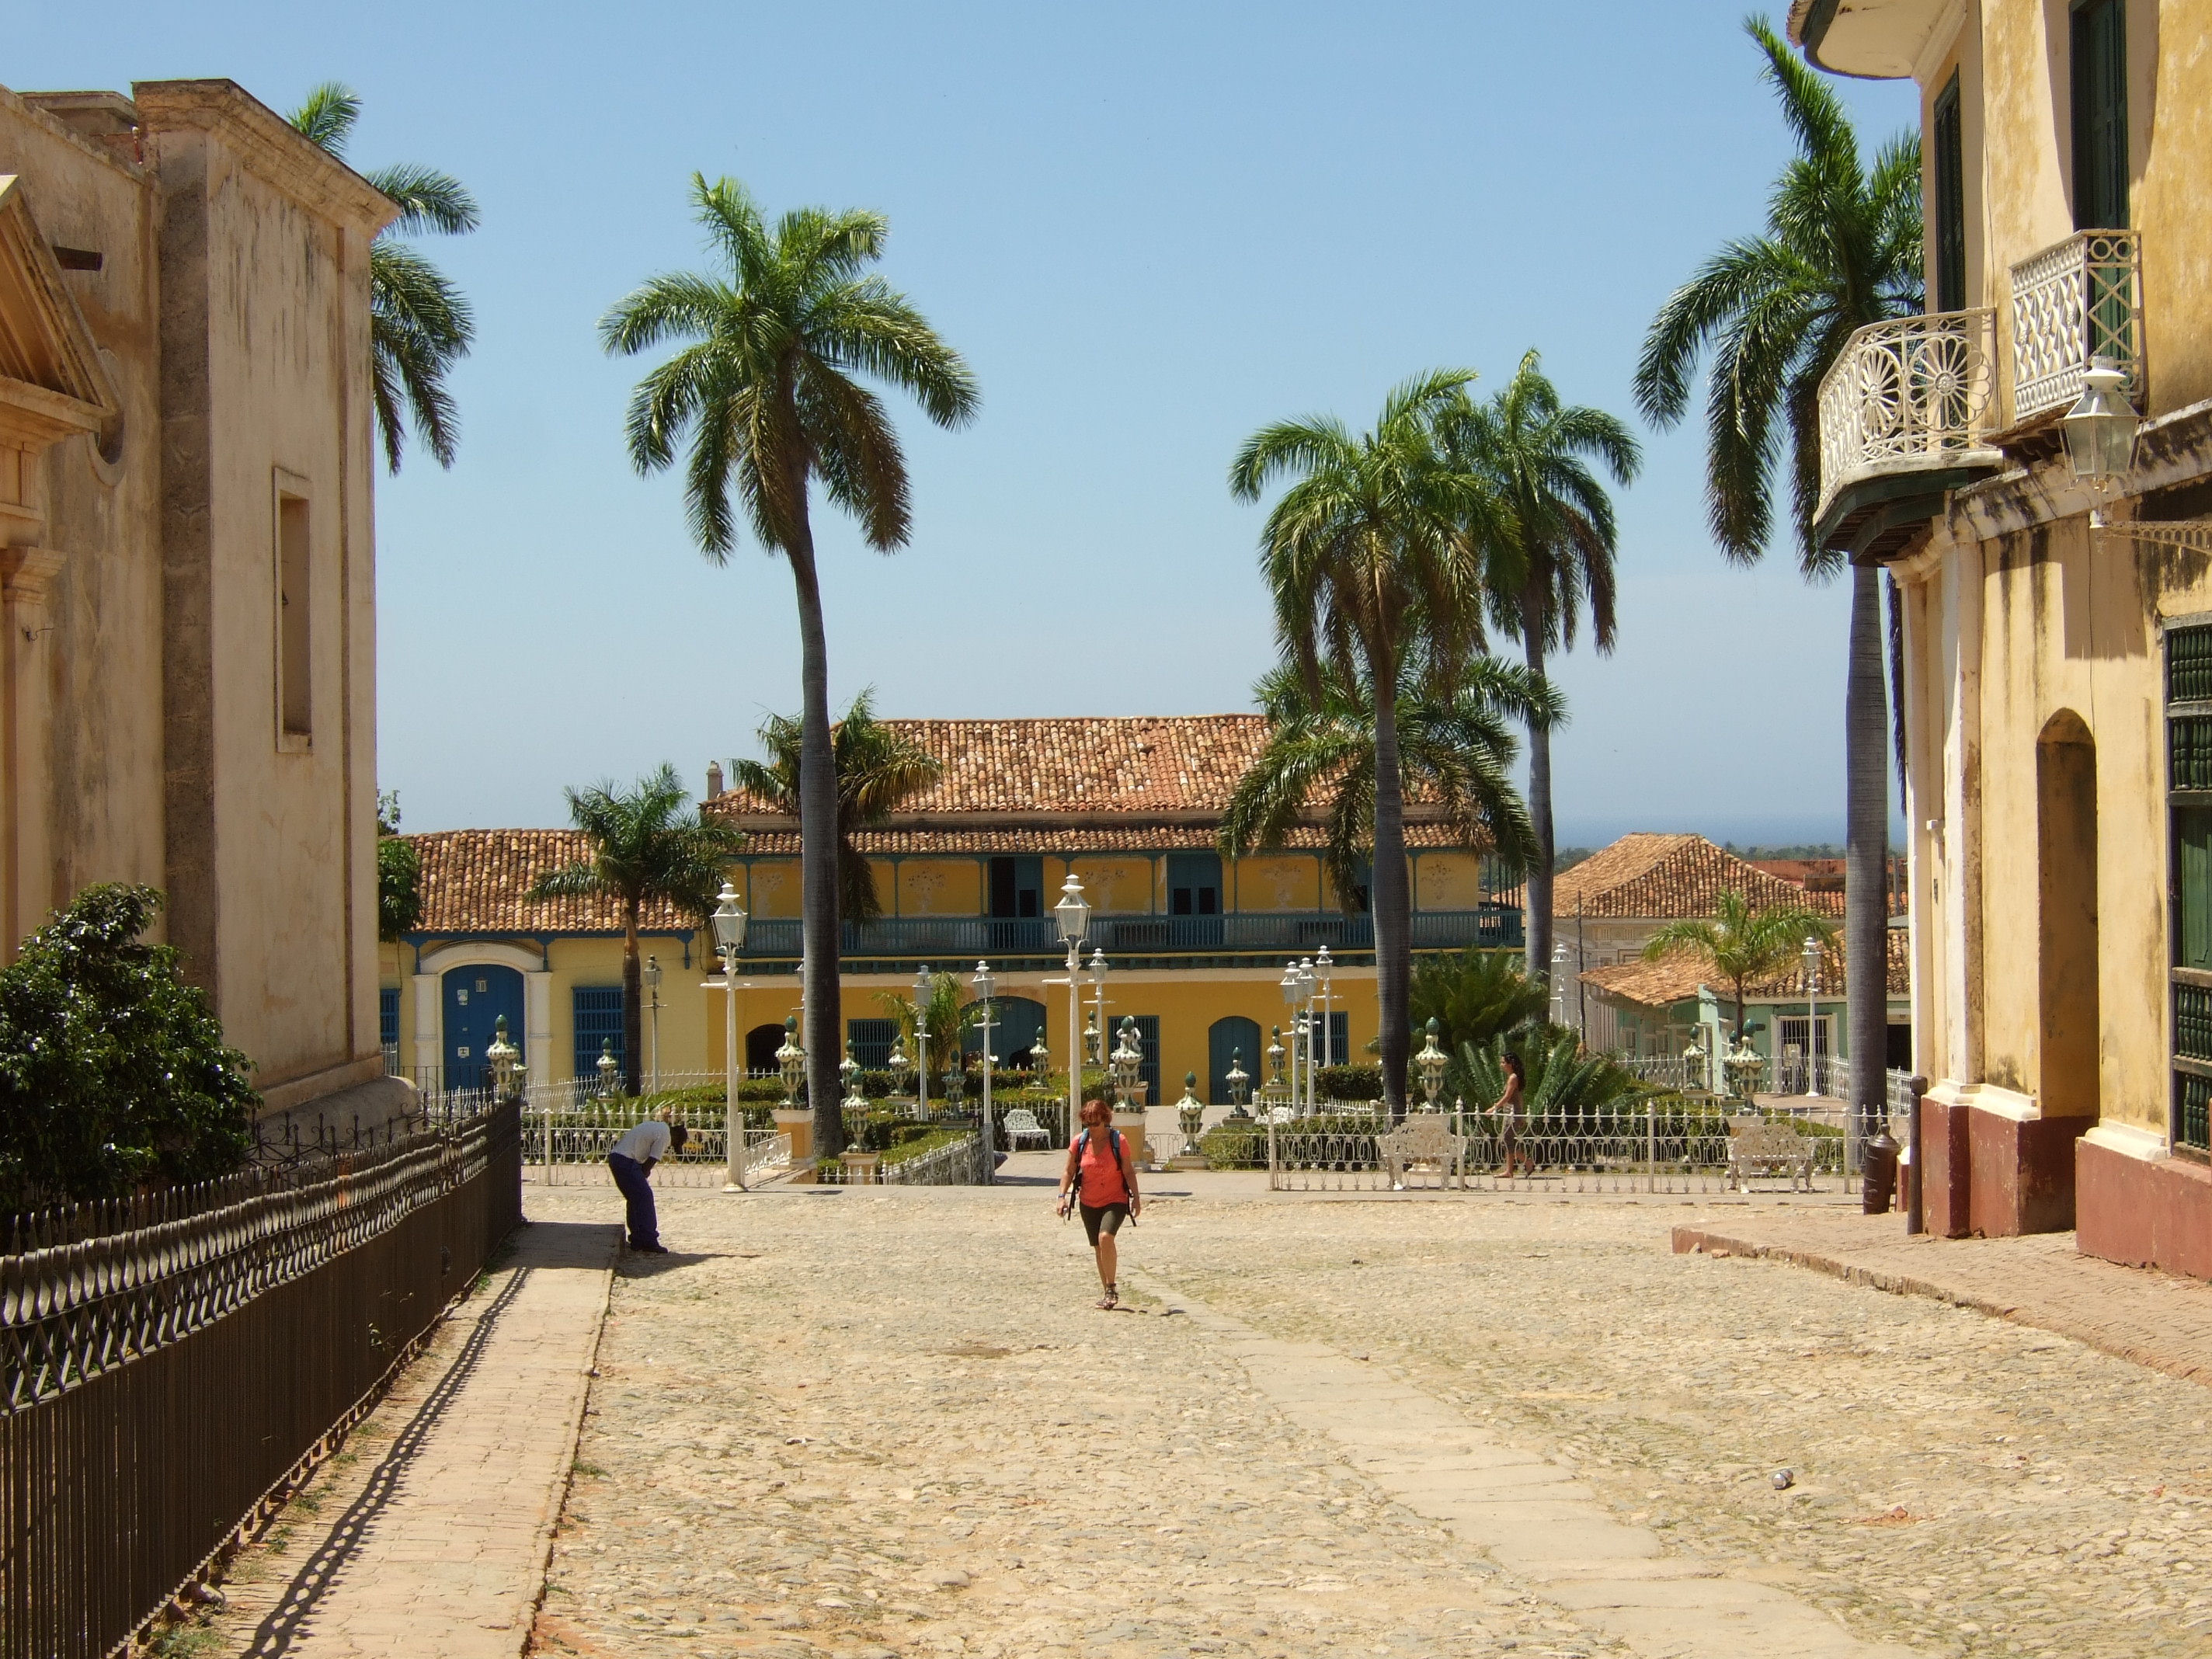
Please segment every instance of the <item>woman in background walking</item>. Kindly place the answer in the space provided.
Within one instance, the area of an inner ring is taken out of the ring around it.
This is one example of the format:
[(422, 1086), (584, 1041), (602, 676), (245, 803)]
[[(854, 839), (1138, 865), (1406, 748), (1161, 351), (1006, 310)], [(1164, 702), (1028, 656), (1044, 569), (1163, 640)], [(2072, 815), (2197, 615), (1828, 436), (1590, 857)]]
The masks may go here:
[(1111, 1110), (1103, 1101), (1087, 1100), (1081, 1109), (1082, 1130), (1070, 1147), (1059, 1195), (1058, 1212), (1064, 1219), (1073, 1202), (1078, 1210), (1094, 1251), (1103, 1293), (1097, 1307), (1111, 1311), (1118, 1304), (1116, 1233), (1125, 1219), (1133, 1221), (1142, 1211), (1135, 1170), (1127, 1139), (1111, 1126)]
[(1525, 1069), (1520, 1054), (1508, 1051), (1504, 1056), (1506, 1080), (1504, 1090), (1493, 1109), (1501, 1118), (1501, 1141), (1504, 1157), (1500, 1176), (1510, 1180), (1517, 1163), (1527, 1175), (1534, 1176), (1534, 1162), (1518, 1148), (1524, 1114), (1523, 1099)]

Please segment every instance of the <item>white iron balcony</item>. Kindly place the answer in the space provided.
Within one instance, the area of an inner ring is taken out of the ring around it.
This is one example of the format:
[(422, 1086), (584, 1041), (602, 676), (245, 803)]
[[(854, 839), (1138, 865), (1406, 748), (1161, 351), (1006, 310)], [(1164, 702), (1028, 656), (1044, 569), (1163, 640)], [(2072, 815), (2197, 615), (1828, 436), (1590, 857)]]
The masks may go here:
[(2010, 273), (2013, 365), (2012, 431), (2039, 427), (2072, 405), (2082, 392), (2082, 376), (2094, 357), (2106, 356), (2127, 377), (2126, 393), (2142, 408), (2142, 369), (2139, 235), (2131, 230), (2087, 229), (2012, 266)]
[(1896, 554), (1941, 507), (1943, 494), (1995, 469), (2004, 459), (1986, 439), (1991, 419), (1995, 322), (1992, 310), (1977, 309), (1895, 319), (1855, 331), (1822, 380), (1819, 398), (1821, 470), (1815, 533), (1820, 544), (1859, 562), (1878, 562)]

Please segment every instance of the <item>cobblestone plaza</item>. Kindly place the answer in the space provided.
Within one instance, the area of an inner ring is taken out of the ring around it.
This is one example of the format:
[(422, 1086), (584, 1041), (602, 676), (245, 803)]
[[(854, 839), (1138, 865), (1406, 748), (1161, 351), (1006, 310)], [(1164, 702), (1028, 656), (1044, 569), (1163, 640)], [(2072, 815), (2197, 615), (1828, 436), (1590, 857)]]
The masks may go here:
[[(1745, 1212), (1705, 1201), (1291, 1200), (1177, 1192), (1170, 1176), (1123, 1249), (1129, 1310), (1099, 1314), (1079, 1231), (1052, 1218), (1049, 1188), (666, 1194), (663, 1227), (677, 1254), (620, 1266), (533, 1644), (547, 1655), (1174, 1655), (1755, 1653), (2199, 1654), (2211, 1647), (2212, 1400), (2202, 1388), (2029, 1328), (1771, 1263), (1670, 1254), (1669, 1228)], [(612, 1195), (580, 1188), (532, 1194), (533, 1217), (599, 1219)], [(1483, 1468), (1481, 1502), (1434, 1502), (1422, 1469)], [(1500, 1471), (1543, 1486), (1516, 1527)], [(1588, 1587), (1618, 1577), (1669, 1591), (1607, 1600)], [(1599, 1572), (1578, 1552), (1629, 1561)]]

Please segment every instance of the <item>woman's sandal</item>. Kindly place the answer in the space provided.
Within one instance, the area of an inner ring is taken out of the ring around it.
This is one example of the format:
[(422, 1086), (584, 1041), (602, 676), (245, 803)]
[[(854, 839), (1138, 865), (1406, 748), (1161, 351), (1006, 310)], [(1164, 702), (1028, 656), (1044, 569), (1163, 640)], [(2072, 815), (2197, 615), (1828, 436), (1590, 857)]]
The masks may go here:
[(1113, 1311), (1118, 1305), (1118, 1297), (1116, 1290), (1109, 1285), (1097, 1306), (1101, 1310)]

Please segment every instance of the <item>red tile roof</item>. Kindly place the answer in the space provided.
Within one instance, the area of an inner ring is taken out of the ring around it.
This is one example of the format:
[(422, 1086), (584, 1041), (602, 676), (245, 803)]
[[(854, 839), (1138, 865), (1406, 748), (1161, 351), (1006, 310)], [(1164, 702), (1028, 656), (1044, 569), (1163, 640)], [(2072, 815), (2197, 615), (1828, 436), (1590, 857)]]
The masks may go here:
[[(1237, 783), (1265, 745), (1268, 722), (1258, 714), (1010, 720), (890, 720), (882, 723), (937, 757), (943, 769), (940, 781), (854, 840), (862, 851), (878, 854), (1138, 852), (1210, 849)], [(796, 821), (747, 791), (732, 788), (706, 807), (751, 835), (753, 855), (793, 855), (799, 851)], [(1462, 843), (1438, 822), (1434, 807), (1407, 802), (1407, 845), (1424, 850), (1456, 848)], [(1285, 840), (1291, 850), (1318, 850), (1323, 844), (1325, 809), (1317, 805)]]
[(1843, 913), (1842, 894), (1809, 890), (1761, 870), (1698, 835), (1632, 832), (1555, 877), (1553, 910), (1555, 917), (1668, 920), (1710, 917), (1717, 913), (1720, 892), (1730, 889), (1742, 892), (1753, 905), (1796, 904), (1839, 917)]
[[(466, 830), (405, 836), (418, 854), (422, 909), (417, 932), (442, 935), (508, 933), (579, 933), (620, 931), (623, 923), (617, 903), (597, 896), (531, 901), (523, 896), (543, 873), (590, 857), (589, 839), (580, 831), (556, 830)], [(646, 905), (641, 921), (648, 930), (663, 933), (696, 927), (699, 922), (663, 902)]]
[[(1664, 1007), (1695, 996), (1701, 983), (1723, 997), (1730, 994), (1729, 985), (1715, 973), (1708, 959), (1697, 953), (1681, 952), (1656, 962), (1638, 961), (1592, 968), (1580, 975), (1581, 981), (1609, 994), (1648, 1007)], [(1909, 933), (1905, 927), (1885, 928), (1887, 993), (1893, 1000), (1910, 995)], [(1746, 986), (1747, 999), (1765, 1001), (1786, 1001), (1806, 995), (1801, 969), (1794, 965), (1784, 975)], [(1840, 998), (1845, 994), (1844, 954), (1839, 942), (1825, 950), (1815, 994), (1823, 999)]]

